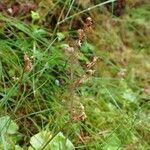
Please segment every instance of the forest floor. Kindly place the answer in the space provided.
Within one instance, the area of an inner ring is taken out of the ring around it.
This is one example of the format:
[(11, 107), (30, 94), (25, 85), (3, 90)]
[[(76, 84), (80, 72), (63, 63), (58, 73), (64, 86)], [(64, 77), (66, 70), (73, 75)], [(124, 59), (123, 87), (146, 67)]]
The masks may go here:
[(37, 0), (33, 1), (13, 0), (1, 0), (0, 3), (0, 133), (0, 149), (9, 150), (44, 150), (71, 150), (75, 149), (88, 150), (148, 150), (150, 147), (150, 6), (147, 0), (120, 0), (113, 2), (111, 0), (105, 1), (101, 0), (92, 2), (88, 0), (83, 1), (65, 0)]

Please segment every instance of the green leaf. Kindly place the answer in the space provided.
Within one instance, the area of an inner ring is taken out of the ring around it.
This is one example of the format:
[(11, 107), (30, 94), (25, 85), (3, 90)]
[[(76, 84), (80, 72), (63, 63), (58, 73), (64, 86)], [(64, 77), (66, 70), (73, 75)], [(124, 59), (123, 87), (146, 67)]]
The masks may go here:
[(38, 12), (31, 11), (31, 16), (33, 20), (37, 20), (40, 19), (40, 16)]
[(94, 50), (94, 46), (87, 42), (84, 42), (82, 45), (80, 50), (82, 51), (80, 52), (87, 53), (92, 53)]
[(59, 132), (50, 143), (50, 148), (53, 150), (60, 150), (58, 149), (65, 150), (74, 150), (75, 149), (71, 141), (64, 136), (62, 132)]
[(28, 150), (35, 150), (33, 147), (29, 146)]
[(87, 63), (89, 61), (87, 57), (82, 54), (80, 54), (79, 60), (82, 62)]
[(1, 135), (2, 133), (15, 134), (16, 133), (18, 129), (18, 125), (13, 121), (11, 120), (9, 116), (3, 116), (5, 117), (0, 117), (0, 129)]
[(136, 99), (136, 94), (130, 89), (129, 89), (125, 90), (125, 92), (123, 94), (123, 98), (132, 102), (134, 102)]
[(63, 33), (59, 32), (57, 34), (58, 41), (60, 41), (64, 39), (65, 37), (65, 35)]
[(9, 116), (2, 116), (4, 117), (0, 117), (0, 149), (6, 149), (10, 150), (15, 148), (15, 145), (17, 140), (17, 136), (16, 134), (18, 129), (18, 125), (13, 121), (11, 120)]
[(22, 150), (24, 149), (19, 146), (20, 145), (15, 145), (15, 150)]
[[(58, 149), (65, 150), (74, 150), (74, 147), (70, 140), (65, 137), (60, 131), (47, 145), (45, 148), (47, 150), (60, 150)], [(28, 150), (32, 150), (33, 148), (37, 150), (40, 150), (44, 145), (47, 141), (47, 140), (51, 138), (51, 133), (48, 131), (42, 131), (32, 137), (31, 138), (30, 143), (31, 145)]]
[(106, 140), (106, 144), (104, 145), (103, 150), (120, 150), (121, 149), (120, 144), (121, 146), (121, 141), (120, 140), (117, 136), (116, 134), (112, 134), (114, 135), (110, 135), (112, 136), (110, 137)]
[(38, 150), (41, 149), (47, 140), (47, 139), (51, 138), (51, 133), (48, 131), (42, 131), (40, 132), (35, 135), (31, 137), (30, 143), (34, 149)]

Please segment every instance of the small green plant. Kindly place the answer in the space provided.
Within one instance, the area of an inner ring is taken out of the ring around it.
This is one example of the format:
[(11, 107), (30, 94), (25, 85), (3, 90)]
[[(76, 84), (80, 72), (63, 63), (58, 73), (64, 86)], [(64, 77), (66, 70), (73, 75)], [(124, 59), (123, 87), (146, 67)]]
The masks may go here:
[(18, 130), (19, 128), (17, 124), (8, 116), (2, 116), (4, 117), (0, 117), (0, 148), (3, 149), (14, 149), (12, 148), (16, 149), (15, 148), (20, 146), (18, 144), (17, 146), (18, 139), (19, 141)]

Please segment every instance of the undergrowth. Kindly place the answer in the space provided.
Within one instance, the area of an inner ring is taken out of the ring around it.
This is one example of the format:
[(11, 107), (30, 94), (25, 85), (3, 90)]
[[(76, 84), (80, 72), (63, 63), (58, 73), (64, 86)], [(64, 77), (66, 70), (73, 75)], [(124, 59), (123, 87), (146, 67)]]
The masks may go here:
[(112, 150), (122, 149), (125, 150), (148, 150), (150, 145), (150, 121), (149, 117), (150, 83), (150, 78), (149, 74), (150, 68), (150, 50), (149, 37), (150, 29), (149, 24), (150, 17), (148, 1), (142, 1), (137, 0), (134, 2), (129, 0), (111, 1), (98, 1), (92, 2), (88, 1), (51, 1), (53, 0), (42, 1), (38, 1), (26, 3), (17, 1), (1, 1), (0, 6), (0, 84), (0, 149), (8, 150), (35, 149), (39, 150), (46, 149), (65, 149)]

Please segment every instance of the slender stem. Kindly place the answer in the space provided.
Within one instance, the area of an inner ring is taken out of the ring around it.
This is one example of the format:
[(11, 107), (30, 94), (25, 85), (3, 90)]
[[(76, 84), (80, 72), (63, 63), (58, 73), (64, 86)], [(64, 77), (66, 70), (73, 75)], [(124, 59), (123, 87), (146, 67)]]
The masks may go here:
[(95, 5), (84, 10), (70, 16), (66, 18), (59, 22), (58, 21), (58, 25), (63, 23), (72, 18), (81, 14), (92, 10), (98, 7), (100, 7), (109, 3), (112, 3), (116, 1), (117, 0), (108, 0), (108, 1)]
[(71, 10), (75, 0), (72, 0), (71, 4), (70, 5), (69, 9), (65, 17), (65, 20), (67, 18)]
[(36, 50), (36, 44), (34, 40), (33, 45), (33, 75), (32, 80), (33, 94), (35, 98), (35, 78), (34, 77), (35, 71), (34, 67), (35, 63), (35, 58), (34, 58)]
[(25, 71), (24, 68), (19, 81), (19, 85), (18, 92), (17, 101), (20, 99), (22, 92), (21, 90), (23, 78), (24, 76)]

